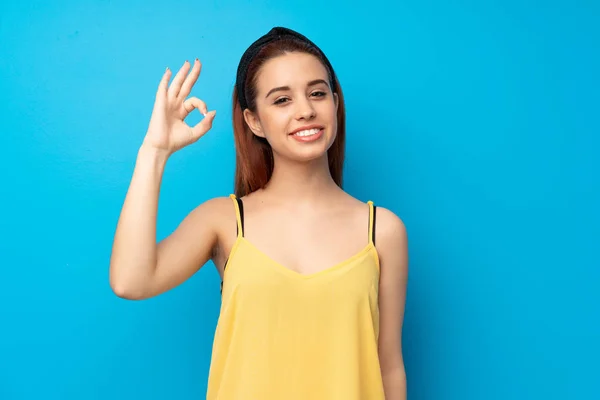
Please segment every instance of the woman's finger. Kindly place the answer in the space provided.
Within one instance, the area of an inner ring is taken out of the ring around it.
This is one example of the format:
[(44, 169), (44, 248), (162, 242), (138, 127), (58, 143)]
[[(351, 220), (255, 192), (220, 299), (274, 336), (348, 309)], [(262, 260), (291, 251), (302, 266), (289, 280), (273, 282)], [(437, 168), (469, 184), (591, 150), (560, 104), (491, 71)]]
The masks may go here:
[(183, 118), (185, 119), (194, 109), (198, 109), (203, 115), (206, 115), (208, 111), (207, 107), (205, 102), (196, 97), (190, 97), (183, 102), (184, 115)]
[(182, 83), (184, 80), (190, 68), (190, 65), (187, 60), (186, 60), (175, 76), (168, 90), (168, 97), (171, 99), (175, 99), (180, 91)]
[(202, 65), (200, 61), (197, 58), (194, 62), (193, 68), (188, 76), (184, 79), (180, 92), (178, 94), (178, 98), (185, 99), (190, 93), (193, 86), (196, 82), (200, 74), (201, 69)]
[(194, 140), (196, 140), (203, 136), (207, 132), (211, 129), (216, 113), (215, 109), (205, 114), (205, 118), (193, 127), (191, 129)]
[(165, 97), (167, 93), (169, 80), (171, 76), (171, 70), (167, 67), (159, 83), (156, 94), (156, 98), (157, 100)]

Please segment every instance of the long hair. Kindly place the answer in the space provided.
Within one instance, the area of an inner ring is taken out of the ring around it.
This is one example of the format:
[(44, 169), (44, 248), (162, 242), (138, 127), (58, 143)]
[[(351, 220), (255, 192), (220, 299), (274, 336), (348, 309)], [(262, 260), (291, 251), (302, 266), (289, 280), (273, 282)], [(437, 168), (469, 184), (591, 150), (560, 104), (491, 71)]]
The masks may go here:
[[(256, 136), (245, 121), (238, 97), (237, 89), (234, 88), (232, 99), (233, 103), (233, 122), (234, 140), (236, 151), (236, 165), (234, 185), (234, 192), (239, 198), (265, 187), (272, 175), (274, 166), (273, 152), (266, 139)], [(248, 66), (245, 90), (249, 110), (256, 112), (256, 76), (262, 65), (268, 60), (289, 52), (301, 52), (313, 55), (320, 59), (318, 52), (313, 48), (302, 41), (286, 38), (268, 44), (259, 51)], [(331, 90), (338, 95), (337, 124), (337, 133), (336, 138), (327, 153), (330, 174), (337, 185), (342, 187), (342, 177), (345, 152), (345, 111), (344, 100), (340, 84), (335, 76), (330, 76)]]

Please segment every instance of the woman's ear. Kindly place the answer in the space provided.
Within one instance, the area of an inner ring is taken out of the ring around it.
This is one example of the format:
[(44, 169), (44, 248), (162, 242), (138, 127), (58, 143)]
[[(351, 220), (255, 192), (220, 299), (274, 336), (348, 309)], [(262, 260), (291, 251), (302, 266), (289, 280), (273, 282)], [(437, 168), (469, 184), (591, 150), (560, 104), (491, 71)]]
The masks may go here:
[(262, 130), (261, 124), (259, 119), (257, 115), (248, 109), (245, 109), (243, 112), (244, 118), (246, 122), (254, 134), (257, 136), (264, 138), (265, 136)]

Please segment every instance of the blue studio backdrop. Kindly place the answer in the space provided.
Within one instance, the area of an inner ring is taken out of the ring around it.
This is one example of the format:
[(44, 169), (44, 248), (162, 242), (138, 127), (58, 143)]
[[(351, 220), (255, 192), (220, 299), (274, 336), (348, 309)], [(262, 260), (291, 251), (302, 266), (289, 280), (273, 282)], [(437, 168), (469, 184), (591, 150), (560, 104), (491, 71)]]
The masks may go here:
[[(195, 206), (211, 197), (227, 195), (233, 191), (234, 152), (231, 122), (231, 95), (239, 56), (253, 40), (278, 24), (305, 33), (325, 50), (337, 71), (346, 97), (348, 138), (344, 188), (358, 198), (391, 209), (403, 219), (409, 232), (410, 268), (403, 342), (410, 400), (539, 399), (600, 399), (600, 311), (598, 251), (600, 247), (600, 96), (600, 3), (590, 0), (540, 2), (508, 0), (446, 2), (437, 0), (388, 2), (306, 1), (72, 1), (48, 2), (25, 0), (1, 2), (0, 18), (0, 400), (59, 399), (204, 399), (213, 336), (220, 303), (218, 274), (210, 263), (177, 289), (145, 301), (127, 301), (114, 296), (108, 284), (108, 266), (114, 230), (150, 114), (157, 84), (166, 66), (176, 71), (186, 59), (200, 58), (204, 69), (192, 93), (218, 112), (212, 131), (198, 142), (174, 155), (167, 165), (160, 198), (158, 237), (166, 237)], [(200, 121), (196, 113), (188, 122)]]

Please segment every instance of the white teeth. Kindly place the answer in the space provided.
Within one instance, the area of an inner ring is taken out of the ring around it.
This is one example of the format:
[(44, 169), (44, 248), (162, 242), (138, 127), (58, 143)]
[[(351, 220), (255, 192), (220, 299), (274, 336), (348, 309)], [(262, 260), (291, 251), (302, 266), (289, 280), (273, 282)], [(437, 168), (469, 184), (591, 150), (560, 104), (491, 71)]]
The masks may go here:
[(311, 136), (316, 134), (321, 130), (317, 128), (314, 129), (312, 129), (300, 131), (294, 134), (294, 135), (299, 136)]

